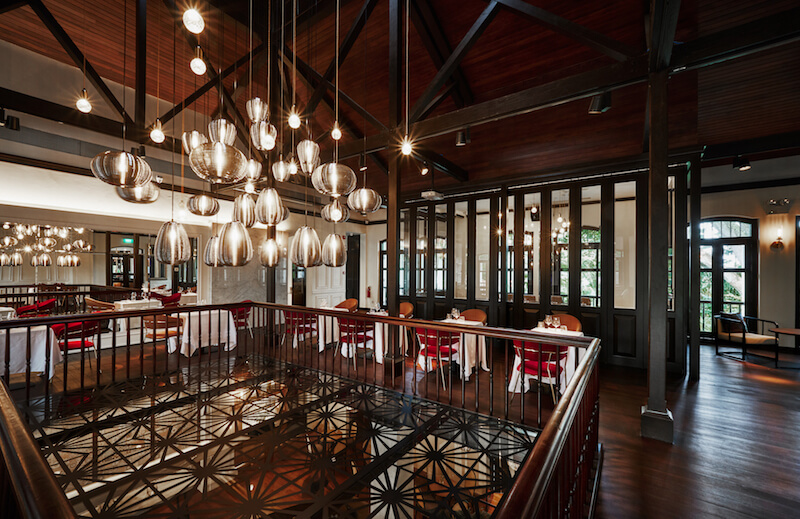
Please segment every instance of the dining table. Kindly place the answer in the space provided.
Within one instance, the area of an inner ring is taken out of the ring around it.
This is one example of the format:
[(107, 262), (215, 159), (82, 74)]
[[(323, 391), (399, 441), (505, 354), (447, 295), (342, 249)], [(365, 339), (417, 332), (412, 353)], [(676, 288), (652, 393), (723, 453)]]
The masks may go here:
[[(381, 364), (383, 363), (390, 327), (389, 323), (375, 322), (374, 345), (374, 352), (376, 361)], [(408, 345), (407, 336), (407, 327), (402, 326), (399, 332), (399, 343), (401, 351), (404, 356), (407, 352)], [(384, 311), (372, 311), (368, 314), (379, 316), (389, 316), (388, 312)]]
[[(523, 378), (520, 368), (522, 360), (515, 354), (515, 360), (512, 369), (508, 387), (508, 392), (519, 393), (529, 391), (532, 382), (536, 380), (538, 376), (525, 374)], [(559, 384), (562, 392), (568, 382), (573, 376), (577, 362), (582, 358), (585, 349), (572, 346), (567, 349), (567, 355), (561, 373), (561, 378)], [(546, 335), (561, 338), (567, 338), (584, 337), (583, 332), (541, 326), (537, 326), (530, 331)]]
[[(236, 325), (231, 311), (211, 310), (198, 311), (179, 313), (181, 319), (180, 348), (180, 353), (187, 357), (191, 357), (199, 348), (224, 345), (224, 350), (229, 351), (235, 348), (238, 342)], [(168, 342), (168, 351), (173, 354), (178, 348), (178, 337), (172, 336)]]
[(0, 320), (3, 320), (12, 319), (16, 317), (16, 310), (12, 307), (0, 307)]
[[(119, 300), (114, 302), (114, 311), (120, 311), (150, 310), (161, 308), (163, 304), (158, 300), (140, 299), (134, 300)], [(132, 317), (130, 318), (117, 318), (118, 331), (122, 333), (126, 333), (129, 322), (131, 330), (142, 328), (142, 317)]]
[[(457, 352), (453, 360), (459, 365), (459, 371), (464, 380), (468, 382), (474, 368), (479, 365), (485, 371), (490, 371), (487, 361), (486, 336), (477, 333), (473, 334), (469, 333), (461, 333), (459, 340), (459, 346), (456, 348)], [(460, 318), (456, 319), (452, 318), (448, 318), (438, 322), (443, 323), (454, 324), (478, 327), (484, 327), (483, 323), (479, 321), (471, 321)], [(426, 371), (432, 371), (434, 366), (433, 363), (434, 358), (425, 356), (420, 353), (417, 360), (418, 365), (423, 366)]]
[[(30, 327), (30, 371), (41, 373), (48, 372), (48, 378), (52, 378), (55, 373), (55, 366), (63, 360), (63, 355), (58, 345), (58, 341), (54, 332), (50, 327), (43, 325)], [(20, 327), (0, 331), (0, 375), (5, 375), (7, 362), (9, 374), (25, 373), (27, 369), (27, 360), (28, 328)], [(48, 345), (49, 347), (49, 367), (48, 364)]]
[[(340, 337), (339, 322), (338, 318), (325, 315), (317, 315), (317, 321), (316, 328), (319, 352), (323, 352), (328, 344), (338, 342)], [(348, 312), (347, 308), (337, 308), (339, 307), (327, 308), (323, 307), (320, 309), (336, 311)], [(298, 338), (296, 335), (293, 340), (293, 347), (297, 347)]]

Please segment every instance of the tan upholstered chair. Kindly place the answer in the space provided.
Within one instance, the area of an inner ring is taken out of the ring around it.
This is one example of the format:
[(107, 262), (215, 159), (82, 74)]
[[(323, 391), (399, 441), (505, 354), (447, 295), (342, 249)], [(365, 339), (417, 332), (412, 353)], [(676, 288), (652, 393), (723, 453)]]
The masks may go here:
[(413, 318), (414, 305), (409, 302), (402, 302), (399, 306), (399, 317), (406, 318)]
[(95, 299), (88, 296), (84, 299), (87, 312), (114, 311), (116, 306), (112, 303)]
[(561, 325), (566, 326), (568, 330), (572, 331), (581, 332), (582, 330), (582, 325), (579, 319), (569, 314), (557, 313), (553, 315), (559, 318)]
[(159, 340), (181, 335), (181, 326), (182, 322), (180, 318), (166, 315), (157, 315), (155, 316), (146, 316), (142, 318), (142, 327), (144, 328), (146, 338)]
[(460, 313), (460, 316), (469, 321), (481, 322), (483, 325), (487, 325), (487, 317), (486, 313), (482, 310), (478, 309), (469, 309)]
[(335, 308), (343, 308), (350, 312), (356, 311), (358, 307), (358, 299), (351, 298), (344, 301), (336, 305)]
[[(721, 313), (714, 316), (715, 322), (715, 354), (746, 361), (748, 347), (774, 350), (775, 367), (778, 368), (779, 353), (778, 336), (763, 333), (767, 323), (772, 327), (778, 328), (778, 323), (774, 321), (728, 313)], [(741, 348), (741, 359), (731, 356), (732, 351), (720, 351), (720, 345)], [(755, 331), (759, 331), (758, 326), (760, 322), (761, 326), (760, 333), (751, 332), (749, 325), (755, 325)]]

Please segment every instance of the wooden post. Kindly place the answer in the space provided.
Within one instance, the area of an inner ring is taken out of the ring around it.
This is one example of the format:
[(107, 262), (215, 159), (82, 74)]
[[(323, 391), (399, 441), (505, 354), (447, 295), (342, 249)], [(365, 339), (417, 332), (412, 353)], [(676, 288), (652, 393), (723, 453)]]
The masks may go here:
[(691, 230), (690, 239), (690, 290), (689, 294), (690, 306), (689, 318), (690, 342), (690, 367), (689, 372), (690, 380), (699, 380), (700, 374), (700, 232), (701, 210), (701, 177), (700, 154), (693, 157), (690, 163), (690, 226)]
[(642, 407), (641, 422), (641, 436), (672, 443), (673, 439), (673, 417), (666, 405), (666, 370), (668, 225), (669, 221), (668, 198), (668, 116), (667, 89), (668, 73), (663, 70), (650, 74), (648, 94), (650, 101), (650, 132), (648, 202), (648, 251), (649, 255), (648, 288), (649, 302), (648, 325), (648, 386), (649, 392), (647, 404)]

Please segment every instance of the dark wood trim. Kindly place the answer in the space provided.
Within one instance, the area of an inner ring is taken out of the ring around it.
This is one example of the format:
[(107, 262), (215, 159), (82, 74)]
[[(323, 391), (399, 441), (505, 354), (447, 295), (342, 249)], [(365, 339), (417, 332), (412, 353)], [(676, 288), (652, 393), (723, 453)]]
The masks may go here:
[(426, 240), (427, 244), (425, 258), (425, 273), (426, 297), (426, 310), (428, 319), (436, 319), (435, 310), (435, 303), (436, 297), (434, 285), (435, 263), (436, 220), (435, 203), (430, 203), (427, 207), (427, 233)]
[(669, 65), (672, 53), (681, 0), (652, 0), (650, 11), (650, 59), (650, 70), (659, 71), (664, 69)]
[(442, 155), (426, 148), (420, 146), (415, 150), (414, 155), (420, 159), (428, 162), (431, 167), (435, 167), (439, 171), (441, 171), (461, 182), (467, 182), (469, 178), (468, 172), (465, 169), (449, 160)]
[(701, 182), (702, 168), (699, 154), (690, 163), (689, 171), (690, 179), (690, 270), (689, 290), (688, 294), (690, 303), (689, 320), (690, 346), (689, 375), (690, 380), (697, 381), (700, 377), (700, 241), (701, 201)]
[(540, 306), (543, 315), (549, 314), (551, 310), (553, 251), (551, 235), (552, 229), (552, 187), (543, 187), (541, 191), (540, 217), (541, 227), (540, 258)]
[[(500, 279), (499, 286), (499, 294), (494, 295), (494, 299), (498, 307), (498, 316), (497, 325), (502, 327), (507, 325), (509, 288), (508, 283), (508, 246), (507, 242), (508, 236), (508, 202), (509, 194), (506, 186), (503, 186), (500, 191), (498, 211), (492, 217), (496, 219), (497, 223), (497, 228), (501, 230), (499, 236), (494, 230), (494, 226), (491, 227), (490, 232), (491, 240), (497, 244), (499, 256)], [(490, 269), (490, 276), (496, 277), (496, 272)]]
[(687, 185), (689, 170), (688, 164), (684, 171), (675, 171), (674, 222), (672, 232), (674, 239), (674, 247), (672, 260), (674, 307), (673, 313), (675, 321), (674, 343), (675, 355), (673, 360), (668, 359), (667, 368), (684, 376), (686, 372), (687, 336), (689, 288), (688, 272), (689, 268), (689, 259), (688, 242), (685, 234), (688, 212)]
[(446, 202), (446, 252), (446, 285), (445, 285), (447, 308), (452, 308), (454, 300), (455, 270), (455, 241), (456, 237), (455, 228), (455, 202), (452, 200)]
[(493, 195), (490, 199), (489, 232), (490, 233), (489, 242), (488, 289), (488, 301), (489, 307), (488, 318), (491, 322), (498, 323), (498, 289), (499, 291), (497, 271), (500, 266), (498, 264), (498, 242), (495, 229), (496, 229), (497, 215), (500, 206), (499, 201), (499, 196)]
[(514, 270), (515, 274), (513, 291), (514, 295), (513, 306), (513, 319), (509, 324), (517, 328), (523, 328), (525, 324), (524, 321), (524, 303), (525, 285), (524, 287), (525, 259), (524, 241), (525, 235), (525, 219), (526, 213), (524, 199), (524, 193), (517, 192), (513, 194), (514, 198)]
[(558, 16), (543, 9), (519, 0), (498, 0), (498, 2), (508, 9), (519, 14), (523, 15), (552, 30), (573, 39), (618, 61), (624, 61), (629, 58), (638, 55), (640, 52), (618, 41)]
[(422, 95), (418, 98), (409, 118), (411, 123), (417, 121), (429, 103), (437, 93), (451, 77), (458, 67), (462, 60), (491, 22), (499, 11), (498, 1), (492, 0), (479, 16), (444, 63), (438, 70)]
[(569, 259), (569, 276), (568, 303), (568, 312), (572, 315), (580, 318), (581, 307), (580, 302), (580, 286), (581, 270), (580, 266), (581, 252), (581, 232), (582, 224), (581, 185), (575, 185), (570, 188), (569, 199), (569, 218), (570, 222), (569, 233), (569, 247), (568, 251)]
[(408, 267), (409, 271), (408, 296), (411, 302), (415, 304), (415, 315), (422, 318), (422, 314), (416, 306), (417, 292), (416, 282), (417, 266), (417, 207), (408, 207), (408, 219), (409, 240)]
[(3, 0), (0, 4), (0, 15), (24, 6), (29, 2), (25, 1)]
[(467, 201), (468, 205), (468, 220), (467, 227), (468, 231), (467, 240), (468, 252), (467, 275), (467, 299), (470, 307), (474, 307), (476, 302), (476, 284), (477, 236), (477, 228), (476, 199), (472, 198)]
[(779, 150), (788, 150), (800, 148), (800, 131), (796, 131), (739, 141), (707, 146), (703, 151), (702, 156), (703, 163), (723, 159), (730, 159), (740, 155), (744, 155), (751, 156), (757, 154)]
[[(600, 255), (601, 263), (600, 297), (601, 327), (600, 337), (604, 343), (613, 344), (614, 291), (614, 265), (615, 261), (614, 252), (615, 201), (614, 182), (601, 182), (601, 251)], [(604, 347), (601, 353), (604, 361), (608, 362), (612, 359), (613, 347)]]

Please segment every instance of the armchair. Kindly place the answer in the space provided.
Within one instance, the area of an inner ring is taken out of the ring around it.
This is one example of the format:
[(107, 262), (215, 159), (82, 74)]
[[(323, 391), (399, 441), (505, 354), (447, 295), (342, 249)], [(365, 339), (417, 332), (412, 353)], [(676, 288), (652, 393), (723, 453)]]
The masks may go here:
[[(778, 339), (777, 335), (768, 335), (764, 333), (767, 323), (771, 327), (778, 327), (778, 323), (771, 320), (737, 314), (721, 313), (714, 316), (715, 324), (714, 332), (715, 352), (719, 355), (744, 361), (748, 355), (748, 347), (762, 349), (773, 349), (775, 355), (774, 359), (776, 369), (778, 366), (779, 356)], [(731, 355), (739, 352), (729, 350), (720, 352), (720, 346), (734, 347), (741, 350), (741, 359)], [(749, 353), (751, 355), (765, 357), (762, 355)]]

